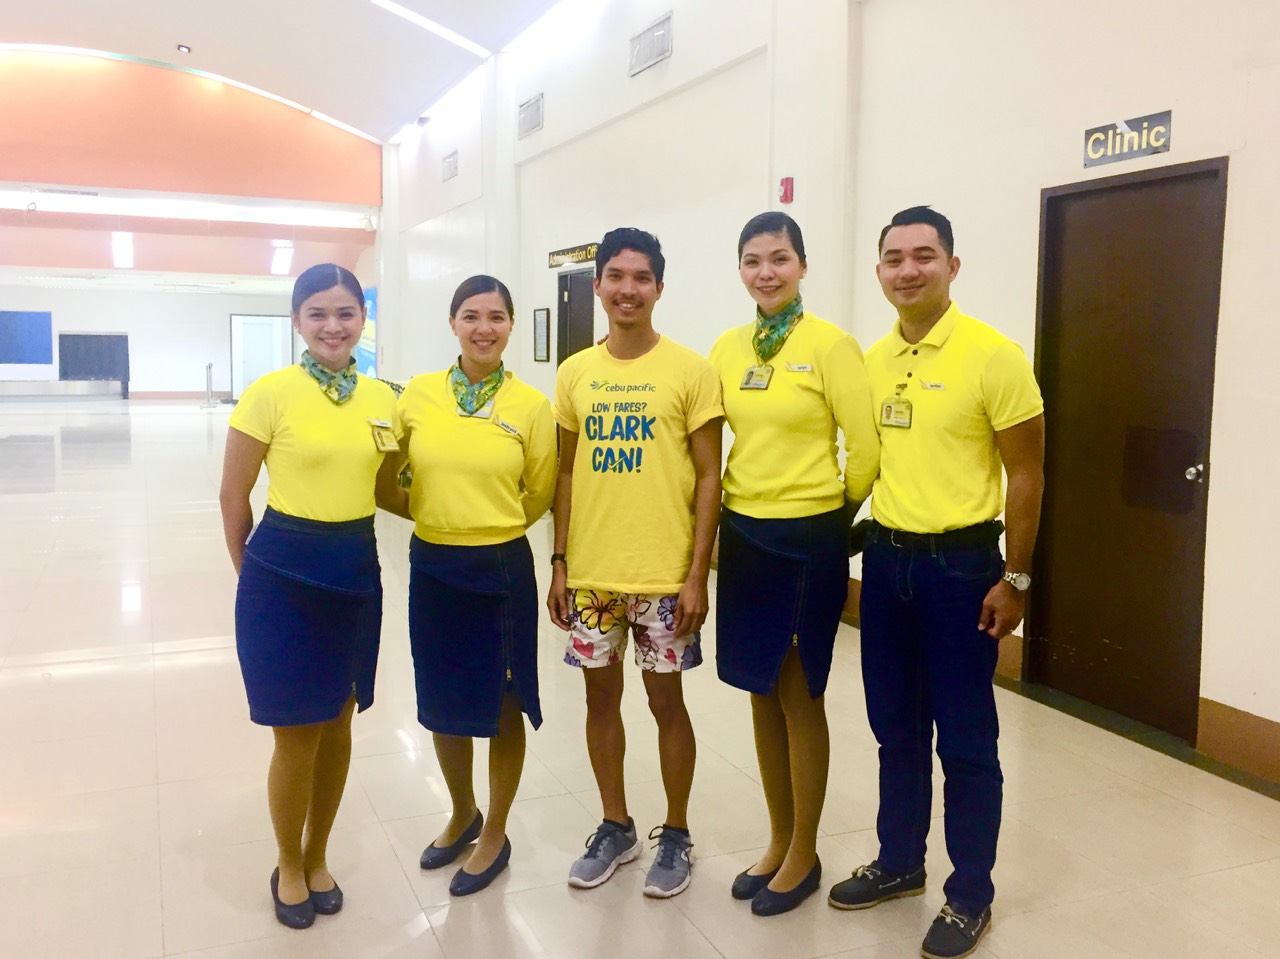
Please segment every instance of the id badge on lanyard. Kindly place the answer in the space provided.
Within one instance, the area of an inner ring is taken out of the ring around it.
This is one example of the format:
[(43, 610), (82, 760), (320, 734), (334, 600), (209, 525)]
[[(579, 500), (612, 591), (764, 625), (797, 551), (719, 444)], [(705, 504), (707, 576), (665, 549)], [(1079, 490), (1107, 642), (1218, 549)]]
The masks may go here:
[(884, 400), (880, 405), (880, 426), (885, 427), (908, 429), (912, 426), (913, 409), (911, 401), (902, 395), (908, 384), (897, 384), (895, 395)]

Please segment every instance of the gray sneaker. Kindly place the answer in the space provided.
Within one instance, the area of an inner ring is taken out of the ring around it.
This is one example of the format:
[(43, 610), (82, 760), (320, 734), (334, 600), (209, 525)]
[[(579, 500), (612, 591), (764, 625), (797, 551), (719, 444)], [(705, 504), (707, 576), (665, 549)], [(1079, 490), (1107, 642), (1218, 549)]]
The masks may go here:
[(587, 841), (585, 853), (572, 864), (568, 881), (570, 885), (579, 888), (593, 888), (607, 881), (619, 865), (632, 861), (639, 854), (641, 845), (635, 830), (634, 821), (629, 817), (626, 831), (611, 822), (604, 822)]
[(691, 878), (692, 850), (693, 844), (688, 836), (662, 825), (651, 831), (648, 838), (657, 840), (655, 847), (657, 851), (653, 862), (647, 874), (644, 895), (656, 898), (670, 898), (682, 892), (689, 884)]

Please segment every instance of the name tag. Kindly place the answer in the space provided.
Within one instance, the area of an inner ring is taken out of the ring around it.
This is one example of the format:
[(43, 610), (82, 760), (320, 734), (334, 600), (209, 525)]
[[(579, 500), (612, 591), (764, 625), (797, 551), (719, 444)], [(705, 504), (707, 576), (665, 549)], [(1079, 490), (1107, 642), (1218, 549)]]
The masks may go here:
[(374, 425), (372, 428), (373, 437), (376, 449), (381, 452), (398, 452), (400, 447), (394, 433), (389, 427)]
[(909, 429), (912, 421), (912, 405), (910, 400), (900, 396), (885, 399), (881, 405), (880, 425), (886, 427)]
[(775, 368), (771, 365), (750, 366), (746, 371), (740, 385), (740, 389), (747, 390), (767, 390)]
[(788, 371), (793, 372), (811, 372), (813, 368), (811, 364), (795, 364), (788, 362), (786, 365)]
[(920, 385), (923, 389), (933, 391), (940, 391), (945, 390), (945, 384), (938, 382), (932, 382), (921, 380)]
[(517, 428), (513, 425), (499, 418), (494, 419), (499, 427), (518, 438), (520, 434)]

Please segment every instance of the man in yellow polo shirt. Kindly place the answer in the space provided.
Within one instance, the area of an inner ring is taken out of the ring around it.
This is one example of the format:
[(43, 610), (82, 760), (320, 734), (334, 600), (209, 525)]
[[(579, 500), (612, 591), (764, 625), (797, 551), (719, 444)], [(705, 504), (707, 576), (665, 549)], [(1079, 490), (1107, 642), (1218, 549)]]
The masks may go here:
[[(1020, 347), (994, 329), (959, 311), (949, 295), (960, 266), (949, 220), (926, 206), (897, 213), (881, 235), (877, 277), (899, 316), (892, 331), (868, 351), (866, 359), (881, 442), (881, 471), (872, 491), (873, 528), (864, 552), (861, 602), (862, 666), (869, 720), (880, 747), (879, 856), (830, 890), (830, 905), (858, 910), (925, 891), (925, 844), (930, 824), (933, 727), (944, 776), (946, 846), (954, 869), (944, 885), (946, 902), (924, 939), (921, 954), (930, 959), (952, 959), (972, 953), (991, 922), (992, 880), (1002, 803), (1002, 779), (997, 750), (998, 723), (992, 685), (999, 641), (1021, 623), (1043, 492), (1044, 406), (1029, 362)], [(1001, 510), (1005, 515), (1007, 563), (999, 552)], [(1002, 469), (1008, 476), (1007, 495), (1002, 493)]]

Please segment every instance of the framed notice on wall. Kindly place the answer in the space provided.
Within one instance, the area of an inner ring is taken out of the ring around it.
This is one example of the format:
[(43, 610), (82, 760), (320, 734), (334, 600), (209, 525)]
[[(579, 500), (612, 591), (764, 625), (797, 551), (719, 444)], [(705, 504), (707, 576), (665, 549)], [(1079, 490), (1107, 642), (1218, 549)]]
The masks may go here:
[(534, 309), (534, 361), (539, 362), (550, 362), (549, 341), (549, 308), (544, 308)]

